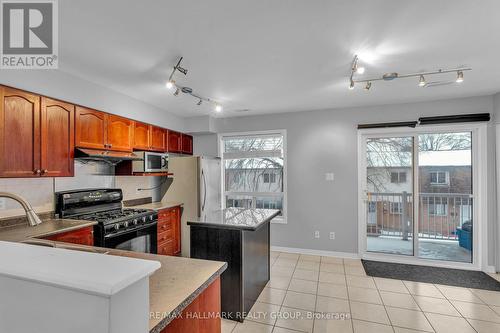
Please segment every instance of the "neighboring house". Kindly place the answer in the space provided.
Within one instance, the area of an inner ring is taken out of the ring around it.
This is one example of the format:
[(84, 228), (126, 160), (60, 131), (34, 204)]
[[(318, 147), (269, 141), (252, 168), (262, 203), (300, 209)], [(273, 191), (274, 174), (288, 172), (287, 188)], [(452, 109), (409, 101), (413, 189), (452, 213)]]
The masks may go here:
[[(419, 202), (419, 237), (432, 238), (456, 239), (456, 228), (472, 218), (472, 200), (470, 196), (472, 192), (472, 169), (470, 165), (424, 165), (419, 167)], [(382, 234), (404, 236), (411, 234), (412, 226), (411, 222), (413, 209), (412, 197), (413, 179), (412, 168), (404, 165), (394, 165), (392, 166), (368, 166), (367, 171), (368, 203), (367, 207), (368, 233), (373, 236)], [(457, 160), (455, 164), (464, 164)]]

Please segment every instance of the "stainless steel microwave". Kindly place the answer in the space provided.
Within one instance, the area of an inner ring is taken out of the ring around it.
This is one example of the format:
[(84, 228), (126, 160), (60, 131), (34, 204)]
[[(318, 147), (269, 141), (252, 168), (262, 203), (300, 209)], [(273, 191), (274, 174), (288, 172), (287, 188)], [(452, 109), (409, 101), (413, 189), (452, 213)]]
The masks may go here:
[(134, 161), (132, 162), (133, 172), (168, 172), (168, 153), (161, 153), (142, 151), (133, 152), (143, 160)]

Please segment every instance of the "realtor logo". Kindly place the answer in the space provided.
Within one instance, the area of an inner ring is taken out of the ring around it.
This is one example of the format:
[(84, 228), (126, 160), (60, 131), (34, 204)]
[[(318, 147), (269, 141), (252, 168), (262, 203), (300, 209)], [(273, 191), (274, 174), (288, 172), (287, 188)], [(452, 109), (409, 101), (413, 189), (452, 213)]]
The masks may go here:
[(1, 15), (2, 20), (1, 29), (1, 57), (0, 68), (5, 69), (53, 69), (58, 67), (58, 45), (57, 4), (56, 0), (35, 0), (29, 1), (1, 0)]

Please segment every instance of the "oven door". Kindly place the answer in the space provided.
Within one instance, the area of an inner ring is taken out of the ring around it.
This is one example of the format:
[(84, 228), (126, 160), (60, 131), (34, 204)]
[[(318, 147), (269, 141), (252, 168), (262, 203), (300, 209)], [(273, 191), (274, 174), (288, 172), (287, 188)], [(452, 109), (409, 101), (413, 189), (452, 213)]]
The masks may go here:
[(142, 229), (129, 231), (124, 231), (119, 233), (106, 235), (104, 238), (104, 247), (137, 252), (157, 254), (157, 227), (155, 222)]
[(144, 164), (145, 172), (164, 172), (168, 171), (168, 154), (160, 153), (145, 152), (144, 155)]

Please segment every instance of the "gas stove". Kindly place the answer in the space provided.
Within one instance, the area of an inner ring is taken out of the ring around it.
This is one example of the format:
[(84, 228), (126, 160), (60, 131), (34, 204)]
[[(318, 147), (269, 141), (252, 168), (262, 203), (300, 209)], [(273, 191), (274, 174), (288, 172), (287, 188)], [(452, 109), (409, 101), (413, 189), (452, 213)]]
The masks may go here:
[(153, 210), (143, 209), (122, 208), (122, 204), (123, 194), (121, 189), (87, 189), (83, 190), (78, 190), (59, 192), (56, 193), (56, 212), (61, 218), (94, 221), (98, 223), (94, 228), (94, 244), (98, 246), (115, 248), (152, 253), (156, 253), (157, 216), (157, 212)]

